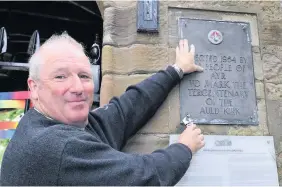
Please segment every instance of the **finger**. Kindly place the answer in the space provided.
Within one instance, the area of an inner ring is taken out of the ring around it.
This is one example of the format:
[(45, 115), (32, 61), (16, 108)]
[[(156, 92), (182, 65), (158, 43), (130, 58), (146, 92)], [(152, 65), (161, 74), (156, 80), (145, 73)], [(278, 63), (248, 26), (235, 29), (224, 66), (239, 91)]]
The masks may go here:
[(183, 46), (184, 44), (183, 48), (184, 46), (183, 50), (186, 52), (189, 52), (189, 48), (188, 41), (187, 39), (184, 39), (184, 43)]
[(179, 51), (182, 51), (183, 49), (184, 42), (185, 41), (181, 40), (179, 42)]
[(193, 130), (197, 128), (197, 127), (192, 121), (192, 124), (191, 122), (189, 126), (187, 126), (187, 127)]
[(200, 72), (204, 71), (204, 68), (198, 65), (195, 65), (195, 70)]
[(179, 46), (177, 46), (176, 49), (176, 58), (179, 54)]
[(196, 123), (195, 125), (192, 121), (191, 124), (193, 130), (197, 128)]
[(195, 54), (195, 46), (192, 44), (190, 47), (190, 51), (194, 56)]

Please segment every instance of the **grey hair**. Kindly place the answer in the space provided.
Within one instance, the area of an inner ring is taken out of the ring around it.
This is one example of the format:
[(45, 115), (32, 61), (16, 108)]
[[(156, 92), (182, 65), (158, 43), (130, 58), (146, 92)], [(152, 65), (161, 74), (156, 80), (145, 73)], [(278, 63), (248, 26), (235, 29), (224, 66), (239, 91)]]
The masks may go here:
[(85, 49), (83, 45), (79, 43), (69, 35), (65, 32), (61, 33), (63, 34), (56, 34), (52, 35), (49, 39), (44, 42), (44, 44), (39, 47), (36, 51), (30, 58), (28, 64), (29, 62), (29, 77), (35, 80), (39, 80), (39, 74), (41, 66), (43, 65), (45, 61), (43, 51), (47, 48), (56, 46), (60, 43), (67, 43), (76, 47), (77, 47), (77, 49), (82, 51), (85, 55)]

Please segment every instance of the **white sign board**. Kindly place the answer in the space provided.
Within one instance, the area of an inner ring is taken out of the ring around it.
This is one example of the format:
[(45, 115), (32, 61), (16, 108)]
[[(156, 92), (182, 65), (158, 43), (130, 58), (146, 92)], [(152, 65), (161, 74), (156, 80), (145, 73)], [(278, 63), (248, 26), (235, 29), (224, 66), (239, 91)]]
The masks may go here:
[[(177, 185), (193, 186), (279, 186), (273, 137), (269, 136), (232, 136), (210, 135), (205, 135), (205, 146), (193, 156), (190, 166), (181, 180), (179, 181)], [(170, 135), (170, 144), (178, 142), (178, 135)]]

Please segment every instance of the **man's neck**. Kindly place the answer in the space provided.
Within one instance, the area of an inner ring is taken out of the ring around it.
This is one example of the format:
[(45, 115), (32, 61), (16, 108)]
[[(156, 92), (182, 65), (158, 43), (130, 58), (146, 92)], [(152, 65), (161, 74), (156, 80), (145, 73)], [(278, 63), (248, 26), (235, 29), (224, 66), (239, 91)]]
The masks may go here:
[[(37, 102), (34, 106), (34, 108), (35, 110), (46, 118), (50, 120), (57, 120), (55, 119), (54, 119), (44, 112), (44, 111), (38, 103)], [(89, 123), (88, 118), (83, 122), (67, 123), (69, 125), (76, 126), (81, 128), (85, 128), (88, 123)]]
[(42, 115), (48, 119), (53, 120), (55, 120), (53, 118), (49, 117), (49, 116), (44, 114), (44, 112), (43, 112), (39, 109), (36, 107), (34, 107), (35, 110)]

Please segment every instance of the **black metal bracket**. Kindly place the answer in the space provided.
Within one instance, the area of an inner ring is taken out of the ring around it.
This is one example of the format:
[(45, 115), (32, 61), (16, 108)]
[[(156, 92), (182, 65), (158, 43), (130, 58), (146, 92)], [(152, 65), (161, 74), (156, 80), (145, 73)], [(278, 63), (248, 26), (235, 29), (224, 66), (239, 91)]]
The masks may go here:
[(137, 9), (138, 9), (137, 14), (137, 32), (148, 32), (157, 33), (159, 28), (159, 0), (138, 0)]

